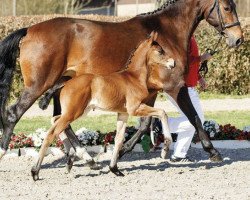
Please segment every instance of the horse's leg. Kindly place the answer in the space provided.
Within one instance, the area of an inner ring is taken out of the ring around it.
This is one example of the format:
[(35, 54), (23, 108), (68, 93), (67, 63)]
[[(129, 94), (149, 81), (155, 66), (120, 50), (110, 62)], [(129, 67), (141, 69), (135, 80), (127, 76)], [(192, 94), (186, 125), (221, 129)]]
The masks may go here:
[[(138, 130), (129, 141), (126, 142), (123, 146), (120, 152), (119, 153), (119, 158), (120, 158), (125, 154), (128, 152), (132, 151), (132, 150), (138, 141), (143, 135), (149, 131), (149, 128), (151, 124), (151, 117), (141, 117), (140, 120), (140, 126)], [(157, 93), (153, 95), (152, 98), (147, 101), (147, 105), (151, 106), (155, 106), (154, 105), (157, 95)]]
[(202, 144), (204, 150), (210, 154), (210, 157), (211, 161), (222, 161), (222, 158), (220, 154), (213, 146), (208, 136), (204, 130), (200, 119), (192, 104), (191, 100), (189, 96), (187, 87), (182, 87), (177, 95), (175, 94), (170, 94), (176, 101), (178, 105), (185, 115), (186, 115), (190, 122), (195, 128), (198, 134)]
[(119, 170), (117, 166), (117, 160), (119, 156), (119, 152), (122, 147), (124, 139), (125, 129), (126, 129), (126, 125), (128, 118), (128, 114), (122, 113), (124, 114), (118, 113), (117, 122), (117, 130), (115, 138), (115, 146), (114, 148), (112, 157), (110, 165), (110, 171), (114, 173), (115, 175), (119, 176), (123, 176), (125, 175), (121, 172)]
[(10, 144), (11, 135), (13, 134), (13, 130), (15, 126), (21, 117), (27, 110), (35, 101), (44, 91), (41, 87), (37, 87), (33, 86), (34, 87), (26, 88), (24, 89), (21, 95), (15, 104), (12, 105), (6, 109), (6, 113), (4, 117), (4, 126), (2, 138), (1, 143), (1, 148), (3, 153), (0, 155), (0, 159), (2, 157), (8, 148), (9, 142)]

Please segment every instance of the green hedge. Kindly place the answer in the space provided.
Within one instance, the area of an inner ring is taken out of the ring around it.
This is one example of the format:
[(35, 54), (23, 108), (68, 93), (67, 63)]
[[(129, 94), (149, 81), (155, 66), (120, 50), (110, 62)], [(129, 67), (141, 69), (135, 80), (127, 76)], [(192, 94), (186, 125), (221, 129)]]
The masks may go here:
[[(249, 94), (250, 88), (250, 44), (250, 18), (241, 18), (241, 22), (244, 32), (245, 41), (242, 46), (236, 49), (229, 49), (226, 45), (223, 39), (222, 44), (219, 48), (221, 51), (213, 57), (209, 64), (209, 72), (206, 77), (208, 82), (209, 86), (208, 90), (214, 92), (228, 94), (236, 94), (240, 95), (245, 94)], [(0, 39), (2, 39), (15, 30), (23, 27), (27, 27), (40, 22), (59, 16), (60, 15), (48, 15), (44, 16), (32, 16), (10, 17), (0, 17)], [(201, 53), (203, 52), (208, 48), (213, 48), (217, 42), (218, 37), (218, 33), (206, 23), (202, 23), (198, 28), (195, 34), (198, 41)], [(20, 73), (20, 68), (18, 64), (13, 83), (13, 88), (11, 94), (11, 98), (19, 96), (20, 91), (22, 87), (22, 79)], [(116, 21), (116, 22), (124, 20), (128, 18), (120, 17), (111, 17), (92, 15), (83, 15), (79, 16), (69, 16), (73, 17), (97, 20), (106, 21)]]
[[(243, 29), (244, 35), (244, 43), (238, 48), (228, 48), (224, 38), (221, 43), (218, 47), (219, 52), (213, 56), (213, 59), (208, 63), (209, 71), (206, 77), (209, 86), (208, 90), (214, 92), (226, 94), (235, 94), (240, 95), (245, 94), (249, 94), (250, 90), (250, 18), (241, 18), (241, 24)], [(202, 53), (206, 51), (207, 47), (213, 49), (218, 41), (219, 36), (217, 32), (213, 29), (207, 24), (203, 23), (198, 28), (195, 34), (198, 41), (200, 50)]]

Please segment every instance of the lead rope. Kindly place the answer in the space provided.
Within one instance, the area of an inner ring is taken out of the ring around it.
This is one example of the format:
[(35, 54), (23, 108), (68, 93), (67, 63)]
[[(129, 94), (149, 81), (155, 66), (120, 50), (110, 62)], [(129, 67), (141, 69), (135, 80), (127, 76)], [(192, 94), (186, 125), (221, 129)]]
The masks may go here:
[[(210, 54), (213, 55), (214, 55), (214, 54), (219, 52), (217, 49), (222, 39), (222, 35), (221, 35), (218, 41), (213, 50), (209, 48), (208, 49), (207, 48), (205, 52)], [(200, 68), (199, 67), (199, 72), (203, 72), (202, 71), (204, 72), (204, 76), (206, 75), (208, 71), (208, 67), (207, 65), (208, 61), (206, 60), (202, 62)]]

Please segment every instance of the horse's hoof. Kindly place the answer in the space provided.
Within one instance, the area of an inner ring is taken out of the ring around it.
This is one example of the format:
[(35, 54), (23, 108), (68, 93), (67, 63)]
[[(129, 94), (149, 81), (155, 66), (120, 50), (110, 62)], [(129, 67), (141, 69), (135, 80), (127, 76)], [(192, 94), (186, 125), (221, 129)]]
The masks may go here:
[(35, 181), (39, 180), (39, 171), (38, 171), (34, 168), (32, 168), (31, 173), (33, 180)]
[(114, 166), (116, 167), (113, 167), (109, 166), (111, 172), (115, 174), (117, 176), (119, 176), (124, 177), (125, 175), (120, 171), (119, 170), (117, 167), (117, 165)]
[(216, 154), (212, 154), (210, 157), (210, 160), (213, 162), (222, 162), (223, 160), (222, 155), (221, 157), (220, 153), (217, 152)]

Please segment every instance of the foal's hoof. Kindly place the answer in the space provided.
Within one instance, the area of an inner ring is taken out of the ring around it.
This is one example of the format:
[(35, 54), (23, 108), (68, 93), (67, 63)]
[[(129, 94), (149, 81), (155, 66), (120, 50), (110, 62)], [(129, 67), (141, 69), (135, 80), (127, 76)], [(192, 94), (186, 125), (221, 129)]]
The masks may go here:
[(164, 149), (162, 149), (161, 154), (161, 158), (163, 159), (167, 159), (169, 151)]
[(31, 170), (31, 174), (34, 181), (35, 181), (39, 180), (39, 171), (35, 168), (33, 167)]
[(217, 153), (211, 155), (210, 158), (211, 161), (214, 162), (222, 162), (223, 160), (223, 159), (219, 152), (215, 152)]
[(66, 164), (66, 168), (68, 173), (70, 173), (71, 170), (73, 166), (73, 160), (70, 158), (69, 158)]
[(102, 166), (98, 164), (93, 160), (89, 161), (91, 162), (86, 163), (86, 167), (87, 166), (92, 170), (98, 170), (102, 169)]
[(117, 165), (116, 165), (113, 167), (109, 166), (110, 171), (116, 175), (117, 176), (125, 177), (123, 176), (125, 176), (122, 172), (118, 170)]

